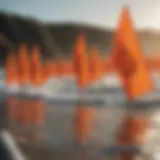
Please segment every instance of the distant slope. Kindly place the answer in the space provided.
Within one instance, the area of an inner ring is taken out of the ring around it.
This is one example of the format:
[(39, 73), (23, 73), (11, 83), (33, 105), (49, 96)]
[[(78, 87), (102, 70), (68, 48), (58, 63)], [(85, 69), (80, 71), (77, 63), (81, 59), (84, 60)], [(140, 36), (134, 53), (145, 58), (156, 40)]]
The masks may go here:
[[(0, 13), (0, 31), (7, 40), (13, 47), (13, 49), (17, 49), (20, 43), (25, 42), (30, 46), (34, 44), (41, 46), (42, 54), (44, 58), (60, 56), (70, 57), (73, 49), (76, 37), (79, 31), (84, 31), (86, 35), (86, 39), (88, 44), (89, 49), (93, 47), (99, 48), (101, 54), (107, 55), (112, 46), (113, 30), (101, 28), (97, 28), (92, 26), (75, 24), (67, 23), (69, 24), (52, 24), (44, 23), (34, 19), (31, 19), (15, 15), (12, 15), (4, 13)], [(148, 30), (138, 31), (138, 37), (143, 49), (146, 54), (156, 53), (156, 51), (160, 50), (160, 32), (155, 32)], [(4, 44), (0, 40), (0, 46), (2, 47)]]

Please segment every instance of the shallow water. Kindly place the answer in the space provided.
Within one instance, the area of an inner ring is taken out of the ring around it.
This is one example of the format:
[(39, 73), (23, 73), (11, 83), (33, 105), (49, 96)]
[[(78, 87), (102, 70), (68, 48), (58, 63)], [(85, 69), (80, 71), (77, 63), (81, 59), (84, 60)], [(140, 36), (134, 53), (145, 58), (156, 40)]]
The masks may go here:
[[(85, 159), (90, 160), (94, 159), (99, 156), (100, 151), (106, 148), (116, 144), (117, 131), (118, 131), (125, 117), (128, 113), (127, 106), (125, 102), (118, 107), (112, 106), (116, 104), (109, 103), (109, 107), (107, 103), (100, 106), (96, 105), (94, 106), (90, 104), (81, 104), (77, 103), (65, 105), (55, 104), (52, 102), (45, 101), (39, 98), (33, 98), (21, 96), (15, 96), (11, 95), (1, 100), (1, 104), (7, 108), (7, 111), (5, 108), (5, 121), (2, 121), (5, 128), (8, 128), (18, 143), (22, 151), (29, 159), (33, 160), (54, 159), (60, 160), (67, 159), (79, 159), (82, 155), (81, 159)], [(90, 139), (86, 142), (84, 147), (77, 146), (75, 139), (75, 124), (77, 113), (81, 110), (85, 111), (85, 110), (90, 109), (91, 117), (91, 130)], [(141, 109), (134, 109), (134, 111), (130, 111), (130, 113), (135, 112), (139, 113), (143, 115), (145, 110), (148, 112), (148, 107), (144, 107)], [(40, 120), (36, 125), (35, 121), (37, 121), (35, 112), (35, 108), (38, 108), (40, 116)], [(17, 111), (17, 117), (12, 118), (12, 119), (8, 117), (11, 109), (12, 111), (14, 107), (15, 115)], [(33, 121), (28, 121), (24, 120), (24, 116), (28, 116)], [(105, 156), (109, 158), (106, 154)], [(47, 153), (48, 159), (46, 156)]]
[[(43, 95), (39, 96), (35, 96), (28, 94), (23, 94), (4, 92), (1, 95), (0, 99), (2, 114), (1, 126), (8, 129), (16, 140), (20, 148), (29, 160), (48, 160), (52, 159), (61, 160), (65, 159), (72, 160), (84, 159), (88, 160), (101, 159), (103, 155), (106, 159), (113, 159), (114, 156), (110, 156), (103, 151), (103, 149), (117, 144), (116, 140), (117, 134), (122, 123), (127, 114), (139, 113), (144, 117), (144, 113), (151, 114), (154, 110), (155, 106), (159, 108), (159, 92), (156, 92), (149, 96), (150, 98), (150, 103), (144, 103), (148, 98), (141, 103), (129, 105), (121, 88), (113, 87), (114, 86), (109, 87), (99, 86), (94, 89), (94, 87), (86, 89), (81, 96), (77, 94), (75, 85), (69, 81), (60, 86), (55, 93), (55, 97)], [(75, 140), (75, 123), (77, 114), (82, 110), (84, 111), (90, 108), (91, 116), (91, 123), (90, 127), (91, 133), (88, 141), (82, 143), (80, 147)], [(81, 101), (73, 100), (74, 95), (86, 98), (88, 96), (92, 97), (92, 102), (91, 99), (84, 103)], [(58, 99), (69, 95), (73, 99)], [(38, 112), (40, 117), (38, 119), (36, 114)], [(13, 118), (10, 114), (14, 111)], [(128, 108), (134, 108), (134, 110), (128, 110)], [(52, 89), (54, 89), (54, 85), (52, 85)], [(46, 88), (45, 92), (49, 92)], [(95, 99), (100, 100), (95, 102)], [(157, 101), (153, 100), (154, 97)], [(135, 108), (136, 105), (139, 106)]]

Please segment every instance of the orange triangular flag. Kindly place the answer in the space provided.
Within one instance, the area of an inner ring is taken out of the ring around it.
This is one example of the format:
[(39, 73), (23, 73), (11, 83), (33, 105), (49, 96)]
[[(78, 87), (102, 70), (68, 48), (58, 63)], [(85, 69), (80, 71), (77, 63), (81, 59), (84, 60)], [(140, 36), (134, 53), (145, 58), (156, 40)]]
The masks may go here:
[(18, 68), (17, 64), (16, 57), (14, 54), (10, 53), (9, 53), (6, 59), (6, 81), (8, 85), (10, 85), (18, 82), (19, 81), (18, 76)]
[(94, 48), (95, 49), (92, 49), (90, 57), (90, 67), (89, 65), (91, 74), (90, 78), (92, 78), (89, 80), (94, 81), (100, 80), (99, 79), (102, 75), (102, 68), (100, 58), (98, 54), (98, 50)]
[(80, 34), (77, 39), (77, 41), (75, 47), (75, 51), (74, 60), (73, 60), (75, 72), (77, 80), (77, 83), (80, 88), (83, 88), (87, 86), (89, 81), (89, 75), (88, 68), (89, 70), (88, 58), (86, 54), (86, 51), (85, 38), (83, 34)]
[(37, 47), (34, 47), (32, 51), (31, 60), (31, 65), (30, 69), (31, 75), (31, 81), (32, 85), (33, 85), (37, 87), (42, 84), (43, 80), (43, 76), (42, 78), (43, 74), (42, 75), (43, 71), (43, 70), (40, 57), (40, 53)]
[(120, 23), (116, 32), (113, 50), (113, 59), (114, 65), (115, 65), (122, 80), (122, 83), (127, 94), (129, 99), (134, 99), (147, 93), (151, 91), (152, 89), (152, 83), (148, 68), (145, 62), (145, 58), (142, 55), (141, 50), (134, 31), (132, 25), (131, 20), (129, 16), (129, 10), (126, 8), (124, 8), (121, 17)]
[(25, 45), (21, 45), (20, 47), (18, 60), (19, 72), (20, 85), (24, 85), (28, 83), (30, 79), (30, 70), (29, 61), (27, 53), (27, 47)]

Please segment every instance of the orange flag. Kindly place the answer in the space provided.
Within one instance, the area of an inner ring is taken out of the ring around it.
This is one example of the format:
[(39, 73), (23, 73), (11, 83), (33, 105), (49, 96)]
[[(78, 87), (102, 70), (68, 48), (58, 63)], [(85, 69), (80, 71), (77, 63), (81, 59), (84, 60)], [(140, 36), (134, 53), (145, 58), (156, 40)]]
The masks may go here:
[(18, 76), (18, 68), (16, 58), (17, 57), (13, 54), (11, 53), (7, 55), (6, 64), (6, 81), (8, 85), (10, 85), (18, 82), (19, 81)]
[(132, 25), (131, 20), (129, 16), (129, 10), (126, 8), (124, 8), (118, 28), (116, 32), (112, 56), (113, 60), (113, 62), (122, 80), (122, 83), (129, 99), (134, 99), (138, 97), (151, 91), (153, 87), (152, 84), (151, 78), (146, 64), (145, 59), (142, 55), (141, 50), (134, 31)]
[(89, 80), (94, 81), (95, 81), (99, 80), (102, 75), (102, 67), (100, 58), (98, 54), (98, 50), (94, 48), (91, 52), (90, 59), (90, 67), (89, 65), (91, 74), (90, 78), (92, 78)]
[(27, 53), (27, 47), (25, 45), (21, 45), (20, 47), (18, 60), (19, 72), (20, 85), (24, 85), (28, 83), (30, 79), (29, 76), (30, 78), (30, 70), (29, 61)]
[(77, 80), (77, 85), (78, 83), (79, 88), (83, 88), (87, 86), (89, 82), (89, 69), (88, 58), (86, 54), (86, 51), (85, 38), (83, 34), (80, 34), (77, 39), (77, 41), (75, 47), (75, 53), (73, 61), (74, 65), (75, 72)]
[(31, 60), (31, 65), (30, 69), (31, 75), (31, 81), (32, 85), (36, 86), (37, 87), (43, 83), (43, 76), (42, 78), (43, 74), (42, 75), (43, 71), (43, 70), (40, 57), (40, 53), (37, 47), (34, 47), (32, 51)]

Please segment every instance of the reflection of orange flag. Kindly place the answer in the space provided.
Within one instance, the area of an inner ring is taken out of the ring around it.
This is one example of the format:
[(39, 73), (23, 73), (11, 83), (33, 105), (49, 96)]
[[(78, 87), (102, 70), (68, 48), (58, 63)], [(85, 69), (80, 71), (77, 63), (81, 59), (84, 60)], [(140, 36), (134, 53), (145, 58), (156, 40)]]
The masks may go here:
[[(125, 120), (124, 124), (122, 126), (120, 133), (119, 133), (117, 138), (118, 140), (118, 144), (123, 146), (124, 145), (138, 145), (138, 146), (143, 144), (143, 146), (145, 142), (144, 140), (144, 136), (147, 131), (149, 127), (149, 121), (147, 117), (142, 117), (142, 115), (141, 114), (138, 118), (135, 114), (134, 116), (132, 115), (133, 116), (128, 116)], [(127, 159), (125, 160), (133, 159), (134, 155), (130, 153), (120, 153), (117, 157), (117, 159), (122, 160)]]
[(33, 141), (39, 141), (43, 136), (43, 130), (42, 132), (44, 125), (45, 119), (45, 115), (44, 111), (45, 107), (43, 102), (39, 100), (35, 100), (31, 102), (32, 104), (32, 111), (31, 118), (33, 130), (30, 132), (29, 139)]
[(78, 85), (81, 88), (83, 88), (87, 86), (88, 84), (89, 79), (89, 75), (87, 74), (89, 74), (88, 70), (89, 66), (88, 61), (88, 55), (87, 57), (86, 53), (85, 38), (83, 34), (79, 35), (76, 43), (75, 50), (74, 60), (73, 60), (75, 71), (76, 76)]
[(19, 116), (19, 108), (20, 110), (19, 106), (19, 102), (17, 98), (15, 97), (9, 97), (7, 100), (7, 121), (8, 119), (9, 123), (13, 123), (17, 121)]
[(27, 47), (25, 45), (21, 45), (19, 52), (19, 57), (18, 61), (19, 69), (19, 73), (20, 85), (24, 85), (28, 83), (29, 82), (30, 70), (29, 61), (27, 53)]
[(98, 54), (98, 50), (97, 49), (93, 49), (90, 56), (90, 64), (89, 68), (90, 67), (91, 76), (90, 77), (91, 79), (89, 80), (94, 81), (100, 80), (99, 79), (102, 75), (102, 68), (100, 58)]
[(40, 53), (38, 49), (36, 48), (38, 47), (34, 47), (32, 51), (31, 62), (30, 73), (31, 71), (31, 84), (37, 87), (42, 84), (42, 79), (43, 73), (42, 75), (43, 71), (40, 57)]
[(19, 78), (18, 80), (18, 68), (16, 58), (17, 57), (13, 54), (8, 54), (6, 61), (6, 81), (8, 85), (10, 85), (18, 82)]
[(88, 141), (91, 135), (91, 130), (92, 124), (91, 126), (92, 114), (92, 108), (88, 107), (78, 107), (75, 114), (75, 122), (74, 120), (75, 127), (74, 125), (75, 131), (75, 137), (77, 142)]
[(36, 100), (32, 102), (32, 115), (31, 119), (34, 126), (38, 128), (43, 126), (44, 122), (44, 115), (45, 117), (44, 112), (44, 107), (45, 107), (43, 102), (38, 100)]
[(21, 124), (25, 127), (29, 127), (27, 126), (31, 125), (31, 118), (32, 108), (32, 104), (29, 100), (25, 100), (21, 99), (19, 100), (20, 102), (19, 103), (20, 117), (19, 119)]
[(124, 88), (129, 99), (134, 99), (152, 90), (152, 85), (151, 78), (149, 74), (149, 70), (147, 68), (144, 57), (142, 55), (138, 42), (136, 38), (135, 32), (132, 27), (131, 21), (129, 16), (129, 12), (127, 8), (125, 8), (122, 14), (120, 23), (116, 32), (114, 44), (113, 53), (113, 61), (121, 77)]

